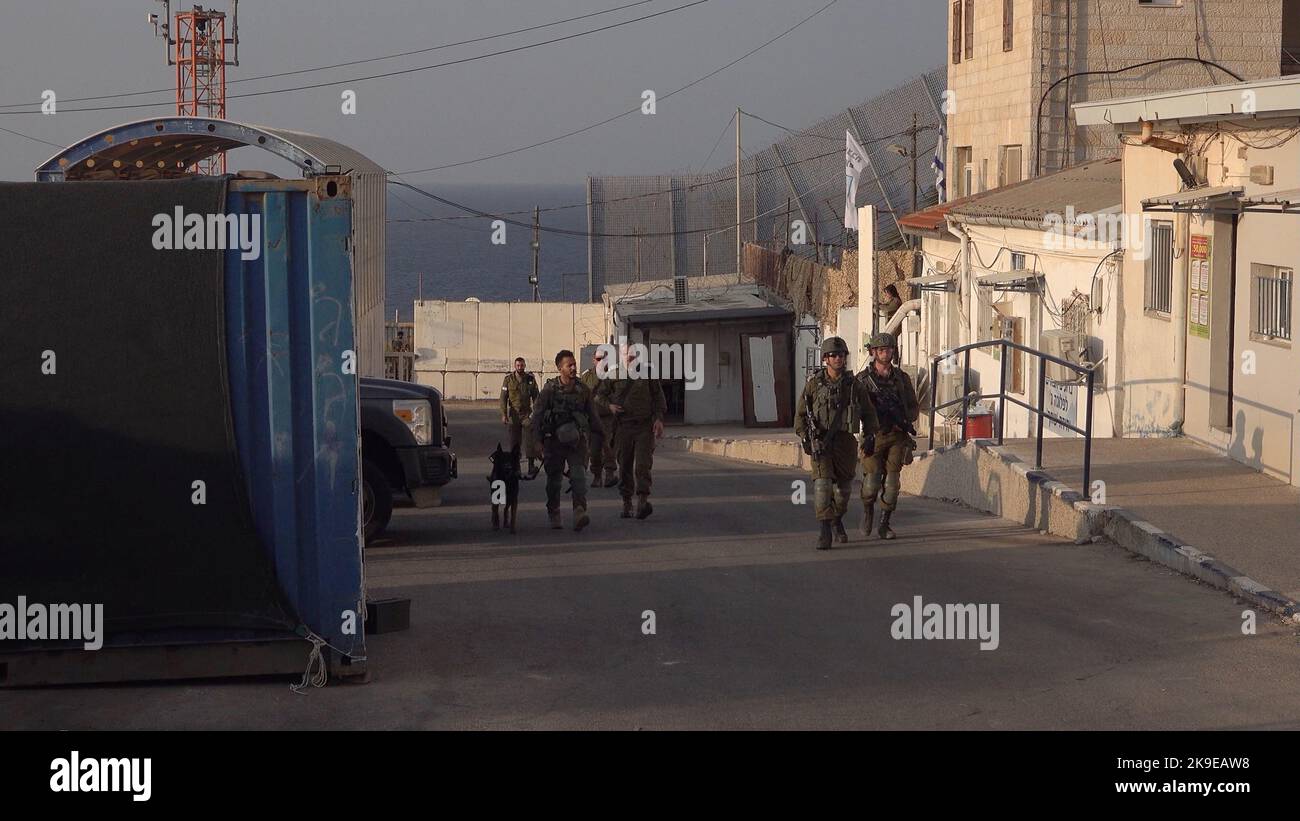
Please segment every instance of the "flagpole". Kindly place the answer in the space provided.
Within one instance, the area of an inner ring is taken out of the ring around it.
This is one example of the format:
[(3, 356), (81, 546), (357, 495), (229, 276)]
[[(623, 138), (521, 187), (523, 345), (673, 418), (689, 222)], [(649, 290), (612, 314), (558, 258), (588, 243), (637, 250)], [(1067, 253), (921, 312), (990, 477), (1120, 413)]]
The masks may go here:
[(735, 119), (736, 125), (735, 158), (735, 204), (736, 226), (736, 268), (738, 281), (740, 281), (742, 272), (742, 249), (741, 226), (742, 219), (741, 198), (741, 129), (742, 110), (737, 106)]

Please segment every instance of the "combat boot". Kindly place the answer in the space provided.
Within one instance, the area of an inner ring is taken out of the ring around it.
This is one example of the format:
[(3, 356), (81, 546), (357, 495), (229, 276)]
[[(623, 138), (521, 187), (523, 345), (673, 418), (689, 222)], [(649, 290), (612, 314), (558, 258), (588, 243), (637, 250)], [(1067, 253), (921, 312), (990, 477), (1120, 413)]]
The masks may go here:
[(874, 504), (864, 505), (864, 517), (861, 526), (862, 536), (869, 538), (872, 534), (874, 523)]
[(562, 523), (559, 511), (548, 511), (548, 515), (551, 529), (562, 529)]
[(574, 531), (580, 531), (588, 525), (590, 521), (587, 511), (585, 507), (575, 507), (573, 510), (574, 520), (573, 527)]
[(879, 527), (879, 535), (881, 539), (891, 540), (896, 538), (896, 534), (890, 526), (890, 519), (893, 511), (883, 511)]
[(621, 518), (633, 518), (633, 510), (631, 498), (623, 498), (623, 508), (621, 514)]
[(648, 496), (643, 494), (638, 496), (638, 501), (636, 515), (636, 519), (644, 519), (651, 515), (653, 511), (653, 507), (649, 501)]
[(616, 486), (618, 483), (618, 478), (614, 468), (610, 467), (605, 468), (603, 486), (608, 488)]
[(848, 543), (848, 537), (841, 517), (836, 518), (833, 524), (834, 535), (837, 541), (841, 543)]
[(832, 546), (832, 523), (829, 521), (822, 521), (819, 539), (817, 546), (817, 550), (829, 550)]

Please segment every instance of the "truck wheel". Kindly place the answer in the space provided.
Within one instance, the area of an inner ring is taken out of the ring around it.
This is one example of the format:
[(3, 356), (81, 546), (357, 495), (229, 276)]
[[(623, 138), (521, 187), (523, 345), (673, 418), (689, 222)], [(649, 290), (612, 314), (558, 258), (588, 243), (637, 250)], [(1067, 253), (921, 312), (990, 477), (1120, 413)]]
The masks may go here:
[(363, 460), (363, 493), (362, 520), (364, 537), (367, 544), (387, 527), (392, 515), (393, 499), (391, 487), (382, 471), (368, 460)]

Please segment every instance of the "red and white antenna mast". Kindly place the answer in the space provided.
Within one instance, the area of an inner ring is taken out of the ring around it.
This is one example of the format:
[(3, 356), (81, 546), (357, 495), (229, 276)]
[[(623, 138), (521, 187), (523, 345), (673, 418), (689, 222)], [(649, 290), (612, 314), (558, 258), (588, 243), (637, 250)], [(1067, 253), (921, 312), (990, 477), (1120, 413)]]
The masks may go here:
[[(160, 22), (158, 14), (150, 13), (148, 18), (158, 36), (166, 40), (168, 65), (176, 67), (176, 114), (180, 115), (226, 119), (226, 65), (238, 66), (238, 0), (231, 0), (231, 37), (226, 37), (226, 13), (194, 5), (190, 11), (179, 11), (172, 17), (169, 0), (156, 0), (165, 8)], [(216, 175), (225, 173), (225, 154), (221, 153), (200, 162), (191, 170), (201, 174)], [(232, 45), (232, 59), (226, 60), (226, 44)]]

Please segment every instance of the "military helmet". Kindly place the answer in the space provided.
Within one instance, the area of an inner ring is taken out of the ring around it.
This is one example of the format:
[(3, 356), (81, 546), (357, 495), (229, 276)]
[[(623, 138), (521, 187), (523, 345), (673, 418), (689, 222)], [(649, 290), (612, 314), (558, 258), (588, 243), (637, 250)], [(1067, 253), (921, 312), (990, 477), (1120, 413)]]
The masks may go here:
[(874, 335), (870, 338), (868, 349), (885, 348), (896, 348), (897, 346), (894, 335), (886, 332), (882, 332)]
[(823, 357), (828, 354), (839, 353), (848, 354), (848, 349), (847, 345), (843, 339), (837, 336), (826, 338), (821, 344), (820, 351)]

